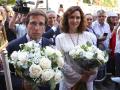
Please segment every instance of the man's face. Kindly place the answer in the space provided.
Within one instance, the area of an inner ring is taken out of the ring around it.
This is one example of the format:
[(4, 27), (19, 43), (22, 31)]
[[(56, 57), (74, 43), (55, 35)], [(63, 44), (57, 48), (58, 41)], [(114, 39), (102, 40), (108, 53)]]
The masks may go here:
[(38, 16), (30, 16), (30, 18), (29, 22), (27, 26), (28, 34), (32, 40), (37, 40), (41, 38), (43, 33), (44, 33), (45, 29), (45, 17), (40, 15), (36, 15)]
[(55, 13), (51, 12), (47, 14), (48, 20), (48, 25), (53, 26), (56, 24), (57, 19), (57, 15)]
[(106, 18), (106, 14), (104, 13), (105, 14), (100, 14), (98, 15), (98, 19), (99, 23), (104, 23)]

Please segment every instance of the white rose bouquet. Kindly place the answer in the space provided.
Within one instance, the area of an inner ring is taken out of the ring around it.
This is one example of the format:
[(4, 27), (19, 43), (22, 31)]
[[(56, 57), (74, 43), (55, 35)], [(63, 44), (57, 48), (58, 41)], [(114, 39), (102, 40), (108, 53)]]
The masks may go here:
[(93, 68), (93, 69), (100, 66), (101, 65), (106, 63), (108, 59), (108, 55), (107, 52), (103, 51), (100, 50), (100, 49), (88, 42), (85, 44), (76, 46), (76, 47), (69, 52), (69, 54), (74, 60), (78, 65), (79, 66), (84, 69), (88, 70)]
[(17, 74), (23, 78), (30, 82), (36, 86), (43, 85), (41, 84), (49, 83), (50, 81), (51, 89), (54, 89), (55, 88), (55, 84), (59, 83), (61, 81), (62, 77), (62, 73), (60, 69), (61, 68), (63, 67), (64, 63), (64, 62), (61, 52), (56, 49), (54, 49), (48, 46), (44, 48), (40, 48), (39, 46), (40, 45), (34, 42), (36, 41), (30, 41), (30, 42), (20, 45), (20, 49), (19, 51), (15, 51), (11, 54), (10, 59), (10, 64), (11, 62), (14, 66)]

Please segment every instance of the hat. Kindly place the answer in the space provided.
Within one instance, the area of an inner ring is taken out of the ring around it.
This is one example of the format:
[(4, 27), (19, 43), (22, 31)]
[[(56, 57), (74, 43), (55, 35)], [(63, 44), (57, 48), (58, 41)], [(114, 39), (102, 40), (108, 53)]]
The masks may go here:
[(111, 17), (116, 16), (117, 17), (118, 16), (115, 12), (111, 11), (108, 12), (108, 17)]

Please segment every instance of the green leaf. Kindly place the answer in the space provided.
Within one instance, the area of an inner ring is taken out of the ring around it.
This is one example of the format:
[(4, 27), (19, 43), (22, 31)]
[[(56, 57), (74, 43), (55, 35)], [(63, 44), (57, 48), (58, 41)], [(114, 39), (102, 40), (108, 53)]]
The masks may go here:
[(7, 0), (7, 4), (15, 4), (15, 0)]
[(89, 41), (86, 43), (88, 47), (91, 47), (92, 45)]

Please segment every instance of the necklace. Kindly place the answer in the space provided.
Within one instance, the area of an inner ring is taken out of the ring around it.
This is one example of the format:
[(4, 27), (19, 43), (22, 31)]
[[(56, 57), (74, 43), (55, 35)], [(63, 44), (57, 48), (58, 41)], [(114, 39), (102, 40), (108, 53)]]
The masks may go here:
[(79, 39), (79, 34), (78, 34), (76, 42), (74, 41), (71, 35), (70, 33), (69, 36), (75, 48), (76, 45), (78, 45)]

